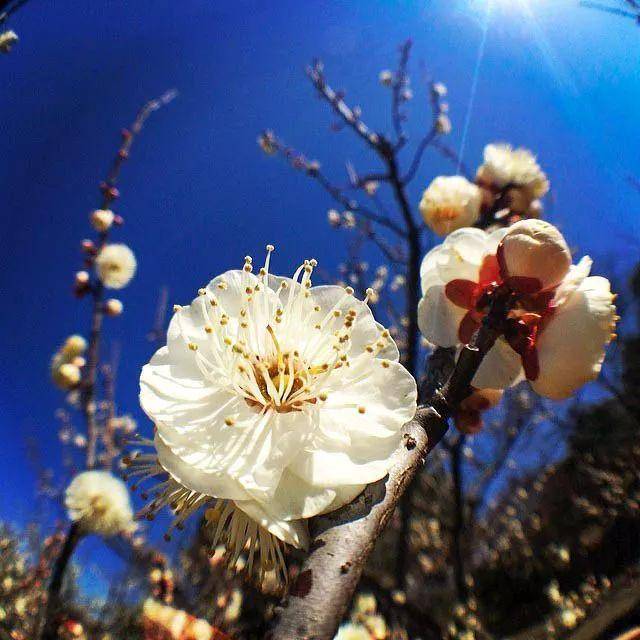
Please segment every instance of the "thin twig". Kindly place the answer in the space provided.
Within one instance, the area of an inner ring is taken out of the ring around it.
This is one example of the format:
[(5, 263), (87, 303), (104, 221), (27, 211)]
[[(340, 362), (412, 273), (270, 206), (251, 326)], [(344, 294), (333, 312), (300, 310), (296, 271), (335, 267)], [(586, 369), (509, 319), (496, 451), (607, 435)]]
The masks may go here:
[[(89, 470), (95, 467), (99, 429), (96, 418), (95, 387), (100, 358), (100, 347), (104, 314), (104, 285), (96, 278), (91, 287), (92, 306), (90, 335), (87, 353), (87, 363), (84, 368), (81, 386), (81, 407), (87, 426), (87, 440), (86, 465)], [(135, 138), (141, 131), (148, 117), (154, 112), (174, 99), (177, 94), (175, 90), (170, 90), (157, 99), (149, 101), (139, 112), (129, 130), (123, 131), (123, 141), (112, 163), (106, 179), (100, 186), (102, 196), (101, 209), (109, 209), (112, 203), (119, 195), (116, 185), (124, 162), (128, 158)], [(99, 233), (96, 248), (97, 253), (108, 243), (109, 231)]]

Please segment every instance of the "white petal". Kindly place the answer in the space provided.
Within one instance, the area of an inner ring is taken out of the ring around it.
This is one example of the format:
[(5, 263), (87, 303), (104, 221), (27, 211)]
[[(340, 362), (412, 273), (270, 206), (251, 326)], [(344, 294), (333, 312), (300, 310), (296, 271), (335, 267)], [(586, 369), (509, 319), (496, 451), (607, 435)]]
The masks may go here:
[(522, 375), (522, 368), (520, 356), (500, 337), (492, 348), (484, 358), (477, 372), (472, 381), (472, 385), (477, 388), (503, 389), (513, 385), (521, 379)]
[(198, 468), (186, 462), (174, 454), (171, 449), (164, 444), (157, 434), (154, 440), (159, 462), (164, 469), (181, 485), (192, 490), (209, 496), (237, 500), (248, 500), (250, 496), (239, 483), (224, 472), (209, 471)]
[(308, 549), (310, 540), (306, 520), (296, 520), (288, 521), (280, 520), (271, 515), (257, 501), (235, 501), (236, 506), (243, 511), (255, 521), (272, 534), (281, 540), (297, 548)]
[(600, 371), (605, 354), (605, 347), (609, 343), (615, 322), (615, 309), (609, 283), (605, 278), (592, 276), (585, 279), (580, 285), (557, 310), (541, 333), (537, 344), (540, 368), (539, 377), (530, 383), (536, 392), (553, 399), (563, 399), (568, 397), (581, 386), (596, 378)]
[(438, 273), (442, 281), (446, 283), (454, 279), (464, 279), (477, 282), (481, 263), (487, 252), (488, 234), (480, 229), (472, 228), (464, 228), (453, 232), (446, 239), (443, 245), (446, 250), (441, 252), (437, 255)]
[(460, 341), (458, 335), (459, 325), (467, 311), (453, 304), (447, 297), (444, 285), (437, 285), (429, 288), (418, 304), (418, 325), (423, 336), (430, 342), (442, 347), (449, 347), (457, 345)]
[(360, 485), (343, 485), (335, 489), (336, 496), (332, 502), (320, 513), (329, 513), (345, 505), (351, 503), (366, 487), (365, 483)]
[(273, 498), (269, 501), (267, 506), (269, 513), (281, 520), (295, 520), (303, 518), (309, 518), (323, 512), (336, 501), (337, 492), (329, 488), (315, 487), (289, 471), (285, 470)]
[(349, 452), (312, 451), (306, 452), (298, 458), (290, 467), (293, 472), (311, 484), (322, 487), (329, 487), (343, 485), (352, 485), (356, 482), (366, 484), (373, 482), (385, 476), (390, 468), (391, 458), (399, 443), (399, 438), (395, 437), (380, 442), (379, 448), (375, 452), (364, 450), (356, 451), (354, 446)]
[(431, 249), (425, 256), (422, 262), (420, 271), (422, 291), (424, 293), (430, 286), (443, 283), (438, 272), (438, 262), (440, 253), (446, 250), (444, 244), (440, 244)]

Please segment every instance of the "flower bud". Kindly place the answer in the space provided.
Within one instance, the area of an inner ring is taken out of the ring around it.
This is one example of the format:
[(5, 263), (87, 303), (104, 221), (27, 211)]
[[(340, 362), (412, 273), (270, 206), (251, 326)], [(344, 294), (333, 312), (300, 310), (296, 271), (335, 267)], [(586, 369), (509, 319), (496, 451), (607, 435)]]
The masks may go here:
[(15, 32), (11, 30), (6, 30), (0, 34), (0, 52), (5, 53), (9, 53), (14, 45), (18, 42), (19, 38)]
[(330, 209), (327, 213), (328, 222), (331, 226), (336, 227), (340, 226), (341, 222), (341, 218), (339, 212), (334, 209)]
[(445, 113), (441, 113), (437, 118), (436, 123), (436, 130), (439, 134), (446, 135), (450, 134), (452, 130), (452, 124), (450, 119)]
[(84, 337), (75, 333), (67, 338), (61, 350), (67, 357), (71, 359), (84, 353), (87, 347), (87, 343)]
[(115, 217), (113, 211), (106, 209), (99, 209), (94, 211), (93, 211), (90, 217), (91, 223), (95, 230), (102, 233), (107, 231), (112, 225)]
[(440, 176), (435, 178), (423, 194), (419, 208), (425, 222), (436, 234), (443, 236), (457, 229), (473, 225), (479, 217), (482, 195), (479, 187), (461, 176)]
[(71, 363), (64, 363), (52, 370), (52, 377), (55, 384), (62, 389), (69, 390), (76, 386), (80, 382), (81, 374), (79, 367)]
[(393, 84), (393, 73), (388, 70), (384, 70), (379, 73), (379, 81), (381, 85), (389, 87)]
[(76, 285), (86, 285), (89, 281), (89, 273), (86, 271), (80, 271), (76, 273), (75, 277), (75, 281)]
[(123, 311), (123, 304), (120, 300), (113, 298), (106, 300), (104, 307), (105, 313), (109, 316), (115, 317), (121, 315)]
[(481, 431), (483, 426), (482, 413), (498, 405), (503, 397), (503, 391), (496, 389), (474, 389), (472, 393), (461, 402), (454, 419), (456, 428), (461, 432), (471, 436)]
[(553, 225), (541, 220), (529, 219), (518, 222), (511, 227), (500, 243), (497, 254), (502, 276), (506, 280), (510, 279), (514, 288), (533, 293), (538, 291), (552, 289), (558, 285), (568, 273), (572, 260), (570, 251), (561, 233)]

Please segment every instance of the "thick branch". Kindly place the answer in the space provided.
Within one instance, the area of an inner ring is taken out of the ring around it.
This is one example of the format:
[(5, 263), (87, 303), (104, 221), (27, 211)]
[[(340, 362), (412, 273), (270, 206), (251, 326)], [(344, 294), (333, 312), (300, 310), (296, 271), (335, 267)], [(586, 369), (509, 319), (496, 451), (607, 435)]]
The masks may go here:
[(505, 317), (508, 300), (504, 299), (495, 302), (472, 343), (463, 349), (453, 372), (444, 388), (433, 395), (429, 406), (420, 408), (414, 419), (405, 426), (401, 445), (396, 452), (388, 477), (369, 486), (354, 502), (337, 511), (316, 519), (313, 523), (313, 541), (311, 551), (290, 591), (288, 599), (279, 611), (275, 625), (267, 636), (272, 640), (331, 640), (348, 606), (368, 557), (407, 487), (423, 464), (426, 457), (447, 430), (447, 418), (459, 402), (468, 395), (471, 381), (484, 356), (493, 345), (499, 334), (498, 320)]

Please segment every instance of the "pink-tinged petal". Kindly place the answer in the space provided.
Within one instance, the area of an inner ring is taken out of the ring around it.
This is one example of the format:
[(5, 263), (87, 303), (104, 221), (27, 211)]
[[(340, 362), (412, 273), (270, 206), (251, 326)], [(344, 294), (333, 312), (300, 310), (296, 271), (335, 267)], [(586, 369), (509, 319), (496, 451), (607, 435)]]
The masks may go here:
[(511, 386), (522, 379), (522, 368), (520, 356), (500, 337), (492, 348), (484, 358), (477, 372), (472, 381), (472, 385), (477, 388), (503, 389)]
[(479, 273), (479, 283), (482, 285), (490, 284), (494, 282), (499, 282), (501, 278), (500, 269), (497, 258), (494, 254), (490, 254), (485, 256), (482, 262)]
[(598, 376), (604, 359), (606, 346), (609, 342), (615, 326), (616, 313), (609, 281), (601, 277), (587, 277), (555, 312), (538, 336), (537, 345), (540, 367), (539, 377), (530, 383), (537, 393), (553, 399), (563, 399), (569, 397), (580, 387)]
[(467, 280), (459, 279), (455, 279), (448, 282), (445, 286), (445, 294), (450, 301), (457, 306), (468, 310), (474, 308), (476, 299), (479, 292), (479, 288), (477, 283)]
[(444, 286), (438, 285), (428, 289), (418, 305), (418, 325), (423, 336), (430, 342), (438, 346), (445, 347), (455, 346), (459, 343), (458, 330), (460, 323), (465, 315), (465, 310), (452, 303), (446, 296)]

